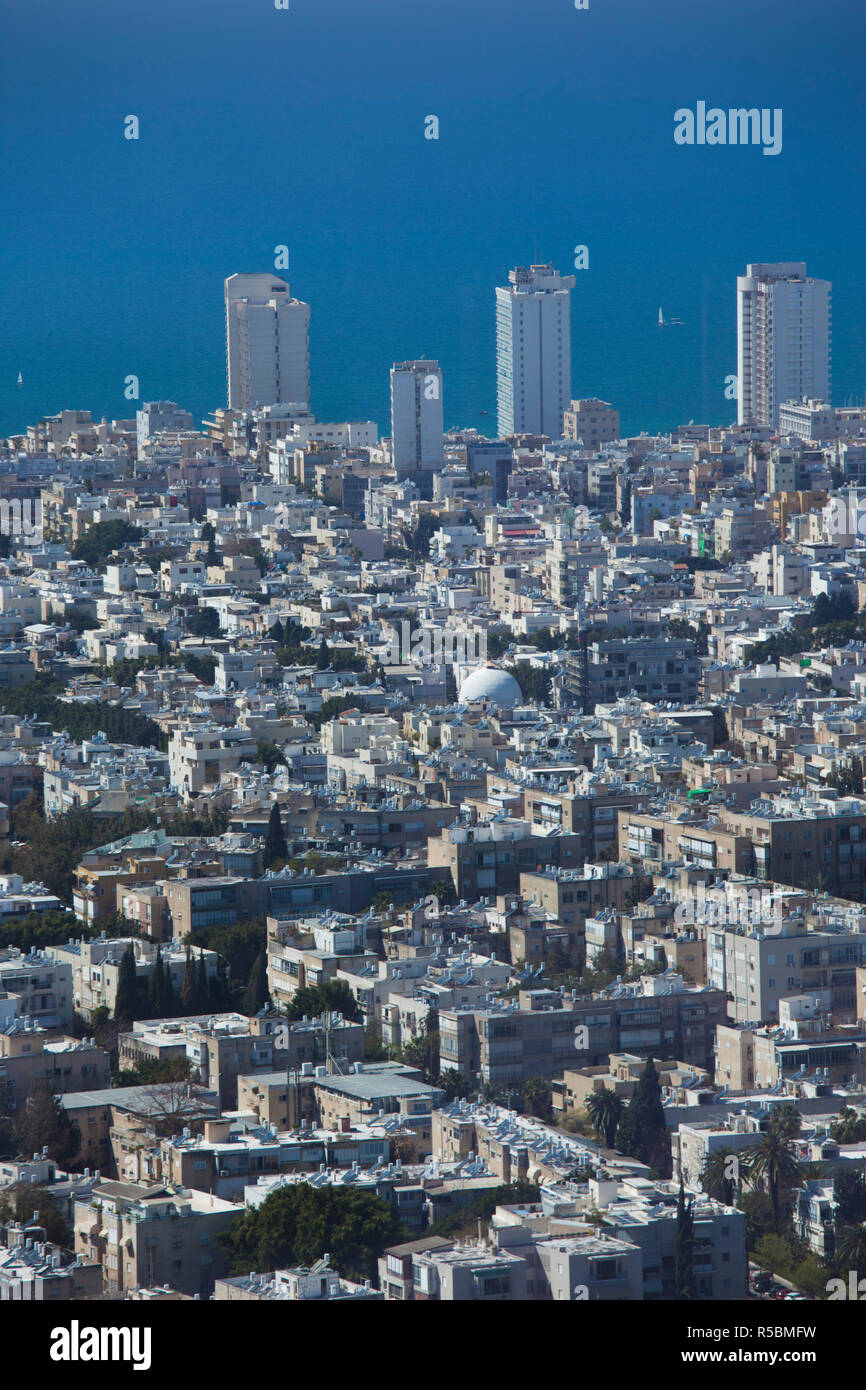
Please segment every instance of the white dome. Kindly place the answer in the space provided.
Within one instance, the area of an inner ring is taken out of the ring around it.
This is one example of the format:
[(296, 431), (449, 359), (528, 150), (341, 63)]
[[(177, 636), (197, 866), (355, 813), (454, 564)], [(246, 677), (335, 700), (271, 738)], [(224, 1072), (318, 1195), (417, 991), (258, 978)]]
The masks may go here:
[(519, 684), (508, 672), (489, 666), (483, 666), (471, 672), (461, 685), (458, 697), (459, 704), (468, 704), (485, 700), (494, 705), (510, 708), (521, 701), (522, 697)]

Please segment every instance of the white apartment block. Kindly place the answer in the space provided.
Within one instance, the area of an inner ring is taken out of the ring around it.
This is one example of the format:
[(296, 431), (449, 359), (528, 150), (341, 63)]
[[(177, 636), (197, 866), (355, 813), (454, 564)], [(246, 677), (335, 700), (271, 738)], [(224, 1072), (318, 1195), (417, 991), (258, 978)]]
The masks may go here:
[(394, 364), (390, 376), (392, 444), (393, 465), (398, 477), (422, 469), (441, 468), (444, 464), (443, 378), (438, 362), (433, 360), (414, 360)]
[(292, 404), (304, 412), (309, 412), (310, 390), (309, 340), (309, 305), (291, 297), (289, 284), (278, 277), (264, 273), (231, 275), (225, 282), (227, 349), (228, 404), (230, 409), (245, 410), (275, 404)]
[(782, 405), (790, 401), (830, 401), (831, 373), (831, 282), (807, 277), (805, 262), (749, 264), (746, 275), (737, 278), (738, 386), (739, 424), (778, 427)]
[(254, 764), (256, 760), (256, 742), (245, 730), (224, 728), (215, 725), (190, 729), (178, 729), (173, 732), (169, 748), (170, 781), (172, 788), (188, 799), (207, 789), (216, 790), (225, 774), (236, 772), (243, 761)]
[(146, 402), (136, 413), (136, 425), (137, 447), (140, 457), (146, 445), (158, 434), (166, 432), (180, 432), (193, 431), (195, 427), (193, 416), (190, 412), (179, 409), (176, 402), (168, 401)]
[(496, 320), (498, 433), (501, 438), (523, 433), (542, 434), (558, 439), (563, 436), (564, 414), (571, 398), (570, 292), (576, 282), (576, 276), (562, 276), (549, 265), (534, 265), (529, 268), (518, 267), (509, 273), (509, 285), (496, 288)]

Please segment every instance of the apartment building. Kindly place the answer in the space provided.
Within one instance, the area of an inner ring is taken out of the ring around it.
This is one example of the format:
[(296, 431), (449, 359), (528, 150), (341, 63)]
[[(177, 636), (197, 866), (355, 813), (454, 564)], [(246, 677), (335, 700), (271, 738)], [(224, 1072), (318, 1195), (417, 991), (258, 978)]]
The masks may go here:
[(102, 1271), (99, 1264), (83, 1258), (72, 1258), (58, 1246), (44, 1240), (44, 1230), (36, 1225), (25, 1226), (11, 1222), (5, 1229), (5, 1245), (0, 1248), (0, 1302), (56, 1302), (69, 1300), (82, 1301), (101, 1297), (102, 1290)]
[(469, 1075), (478, 1075), (483, 1083), (503, 1087), (517, 1087), (531, 1077), (556, 1077), (575, 1056), (575, 1016), (572, 1007), (562, 1007), (559, 993), (548, 990), (521, 990), (511, 1006), (495, 1005), (480, 1009), (442, 1010), (439, 1015), (440, 1047), (440, 1067)]
[(526, 1260), (506, 1250), (497, 1251), (486, 1243), (480, 1242), (475, 1246), (453, 1247), (444, 1250), (431, 1248), (414, 1253), (412, 1257), (413, 1301), (525, 1301), (527, 1297), (526, 1280)]
[(369, 1280), (359, 1284), (344, 1278), (329, 1266), (326, 1256), (308, 1269), (278, 1270), (268, 1273), (219, 1279), (215, 1281), (214, 1301), (309, 1301), (313, 1302), (359, 1300), (384, 1301), (384, 1292), (372, 1288)]
[[(646, 975), (632, 985), (613, 984), (590, 1000), (575, 999), (571, 1015), (573, 1028), (583, 1027), (587, 1031), (574, 1039), (568, 1063), (596, 1066), (606, 1063), (611, 1054), (628, 1053), (642, 1058), (675, 1059), (697, 1069), (712, 1068), (716, 1026), (726, 1021), (726, 996), (724, 991), (713, 987), (688, 987), (680, 976), (668, 971), (660, 975)], [(585, 1042), (585, 1049), (576, 1050), (575, 1040)]]
[(76, 1254), (102, 1264), (104, 1293), (124, 1294), (135, 1288), (167, 1284), (184, 1294), (206, 1298), (213, 1292), (214, 1280), (227, 1272), (227, 1258), (216, 1238), (237, 1217), (237, 1205), (205, 1192), (178, 1190), (159, 1184), (104, 1181), (95, 1186), (91, 1201), (76, 1203), (74, 1222)]
[(618, 441), (620, 434), (620, 412), (609, 404), (596, 398), (572, 399), (569, 407), (564, 412), (563, 435), (565, 439), (579, 441), (588, 451), (597, 452), (602, 444)]
[(128, 1153), (154, 1143), (176, 1126), (179, 1119), (192, 1133), (202, 1127), (205, 1121), (218, 1117), (218, 1102), (216, 1094), (182, 1083), (168, 1083), (157, 1086), (138, 1086), (63, 1093), (58, 1098), (78, 1134), (79, 1148), (71, 1163), (73, 1167), (97, 1171), (105, 1175), (116, 1174)]
[(826, 990), (827, 1010), (856, 1019), (856, 969), (866, 963), (866, 932), (840, 931), (808, 931), (794, 919), (783, 919), (776, 930), (757, 928), (747, 933), (743, 927), (707, 927), (707, 985), (722, 991), (730, 998), (729, 1014), (733, 1023), (759, 1023), (779, 1018), (780, 1001), (786, 996)]
[[(608, 1205), (603, 1214), (603, 1227), (615, 1237), (638, 1247), (641, 1253), (643, 1273), (643, 1299), (671, 1300), (677, 1296), (676, 1279), (677, 1189), (673, 1183), (656, 1183), (657, 1193), (648, 1194), (648, 1199), (629, 1200), (627, 1196)], [(702, 1195), (694, 1195), (693, 1217), (694, 1251), (693, 1268), (696, 1300), (743, 1300), (747, 1298), (748, 1272), (744, 1213)]]
[(327, 1075), (324, 1068), (319, 1068), (314, 1084), (320, 1121), (324, 1128), (337, 1129), (353, 1128), (371, 1121), (383, 1114), (399, 1114), (407, 1117), (426, 1118), (427, 1143), (419, 1152), (430, 1152), (430, 1115), (439, 1105), (442, 1093), (439, 1089), (424, 1082), (418, 1070), (399, 1063), (364, 1063), (358, 1060), (347, 1075), (333, 1074)]
[(73, 1019), (74, 997), (72, 971), (69, 963), (56, 960), (48, 949), (25, 952), (13, 947), (0, 948), (0, 989), (16, 997), (16, 1011), (46, 1029), (70, 1029)]
[(109, 1087), (111, 1078), (110, 1054), (106, 1049), (96, 1046), (91, 1039), (78, 1040), (70, 1037), (50, 1040), (44, 1031), (28, 1019), (14, 1018), (0, 1025), (0, 1097), (7, 1114), (14, 1114), (22, 1109), (35, 1082), (46, 1082), (56, 1093), (84, 1091)]
[(458, 898), (474, 903), (480, 896), (518, 891), (521, 872), (546, 868), (574, 869), (583, 862), (581, 837), (551, 827), (546, 833), (526, 821), (502, 816), (485, 823), (473, 825), (457, 823), (445, 828), (439, 836), (428, 840), (427, 853), (429, 869), (441, 871), (434, 876), (442, 879), (444, 870), (450, 876)]
[(206, 790), (212, 791), (219, 787), (224, 775), (236, 772), (243, 761), (253, 765), (257, 760), (257, 743), (246, 730), (213, 725), (198, 728), (176, 729), (172, 734), (169, 746), (169, 767), (171, 787), (189, 801)]
[(655, 704), (666, 702), (681, 705), (697, 701), (700, 667), (694, 642), (688, 639), (642, 638), (613, 638), (589, 643), (585, 651), (572, 652), (566, 657), (565, 685), (570, 697), (590, 713), (599, 704), (615, 704), (623, 693), (630, 693)]
[(323, 1168), (357, 1171), (387, 1164), (390, 1156), (390, 1140), (387, 1136), (345, 1131), (332, 1137), (310, 1130), (299, 1134), (279, 1133), (271, 1126), (244, 1126), (227, 1118), (205, 1122), (203, 1134), (165, 1137), (154, 1150), (141, 1150), (130, 1156), (123, 1178), (152, 1179), (177, 1187), (209, 1192), (228, 1200), (241, 1201), (246, 1187), (283, 1173), (315, 1172)]
[[(81, 939), (45, 948), (46, 956), (71, 970), (73, 1008), (87, 1020), (91, 1019), (95, 1010), (106, 1008), (114, 1015), (123, 956), (131, 945), (135, 958), (136, 976), (142, 1001), (146, 998), (148, 983), (155, 968), (158, 950), (164, 970), (169, 972), (175, 992), (179, 995), (186, 967), (186, 949), (169, 943), (160, 946), (155, 942), (138, 938), (109, 938), (102, 936), (92, 940)], [(189, 951), (195, 967), (203, 959), (207, 979), (211, 981), (217, 978), (219, 957), (216, 952), (194, 945)]]
[(649, 884), (648, 876), (623, 865), (605, 863), (592, 865), (576, 871), (553, 869), (520, 873), (520, 893), (524, 900), (535, 904), (568, 929), (570, 945), (583, 949), (585, 925), (588, 918), (610, 907), (622, 912)]

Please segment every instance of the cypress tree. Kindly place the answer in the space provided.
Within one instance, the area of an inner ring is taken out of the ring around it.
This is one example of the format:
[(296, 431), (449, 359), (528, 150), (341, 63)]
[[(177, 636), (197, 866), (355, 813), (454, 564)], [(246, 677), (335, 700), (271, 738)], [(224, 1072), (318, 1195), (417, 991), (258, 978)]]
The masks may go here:
[(165, 991), (163, 975), (163, 967), (160, 948), (158, 946), (155, 964), (150, 976), (148, 987), (148, 1010), (150, 1017), (156, 1018), (162, 1016)]
[(666, 1123), (658, 1074), (653, 1060), (650, 1056), (617, 1131), (616, 1146), (621, 1153), (637, 1158), (664, 1177), (670, 1177), (672, 1169), (670, 1138)]
[(271, 808), (265, 844), (264, 857), (265, 867), (271, 867), (275, 862), (286, 859), (288, 855), (288, 848), (283, 826), (279, 802), (273, 801)]
[(321, 671), (327, 670), (330, 664), (330, 655), (328, 645), (325, 636), (323, 635), (319, 646), (317, 658), (317, 669)]
[(266, 951), (259, 954), (252, 968), (247, 986), (243, 996), (242, 1011), (249, 1016), (255, 1015), (268, 999), (267, 964)]
[(125, 1026), (131, 1024), (138, 1015), (138, 986), (134, 950), (131, 941), (122, 957), (119, 971), (117, 992), (115, 1006), (115, 1020)]
[(675, 1270), (676, 1298), (684, 1300), (694, 1299), (694, 1237), (693, 1198), (686, 1202), (682, 1178), (679, 1187), (675, 1244)]
[(195, 991), (196, 995), (196, 1013), (207, 1013), (209, 1001), (208, 977), (203, 954), (199, 954), (196, 965)]
[(182, 1012), (187, 1015), (195, 1013), (196, 1000), (195, 972), (189, 943), (187, 942), (184, 974), (181, 988), (180, 997)]
[(223, 957), (219, 956), (217, 962), (217, 968), (216, 973), (209, 981), (208, 1008), (214, 1012), (221, 1012), (231, 1006), (231, 992), (227, 974), (226, 962)]
[(166, 964), (163, 970), (161, 1008), (161, 1017), (173, 1017), (178, 1011), (178, 1005), (170, 965)]

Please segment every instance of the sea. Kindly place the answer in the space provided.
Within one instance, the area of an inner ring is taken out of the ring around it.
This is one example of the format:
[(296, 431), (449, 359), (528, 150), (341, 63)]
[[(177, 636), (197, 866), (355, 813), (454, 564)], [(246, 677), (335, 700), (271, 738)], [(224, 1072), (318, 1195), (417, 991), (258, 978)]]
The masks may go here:
[[(374, 419), (388, 431), (390, 365), (409, 358), (437, 357), (444, 371), (445, 424), (496, 434), (494, 292), (513, 266), (547, 261), (577, 278), (572, 297), (572, 392), (616, 404), (626, 433), (735, 419), (729, 379), (736, 373), (736, 278), (750, 261), (797, 260), (833, 284), (833, 401), (863, 400), (866, 389), (866, 273), (864, 269), (866, 92), (862, 80), (866, 6), (852, 0), (591, 0), (579, 10), (573, 0), (288, 0), (279, 9), (273, 0), (3, 0), (0, 18), (0, 436), (65, 408), (90, 409), (96, 418), (128, 418), (142, 401), (171, 398), (200, 419), (226, 402), (223, 279), (236, 271), (273, 270), (279, 247), (287, 247), (291, 292), (311, 305), (312, 408), (320, 420)], [(783, 148), (675, 144), (675, 111), (706, 107), (782, 110)]]

